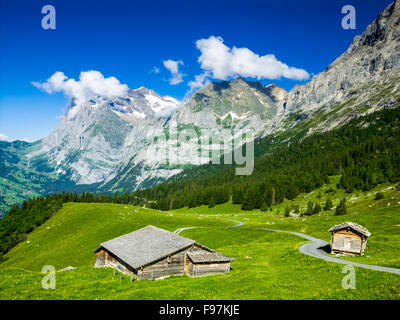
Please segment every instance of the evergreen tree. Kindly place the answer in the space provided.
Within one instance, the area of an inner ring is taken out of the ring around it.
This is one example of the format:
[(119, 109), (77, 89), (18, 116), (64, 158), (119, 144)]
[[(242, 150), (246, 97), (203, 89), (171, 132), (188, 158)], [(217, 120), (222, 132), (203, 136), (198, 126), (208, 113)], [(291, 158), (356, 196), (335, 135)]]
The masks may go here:
[(314, 207), (314, 203), (310, 200), (308, 203), (306, 213), (305, 211), (305, 215), (312, 215), (313, 213)]
[(377, 192), (375, 196), (375, 200), (379, 200), (384, 199), (384, 194), (381, 192)]
[(338, 206), (337, 205), (335, 215), (343, 215), (347, 214), (346, 198), (343, 198), (340, 202)]
[(333, 204), (331, 199), (329, 197), (326, 202), (324, 207), (324, 211), (329, 211), (333, 208)]
[(289, 206), (287, 206), (285, 207), (284, 216), (286, 217), (290, 217), (290, 210)]
[(313, 214), (317, 214), (321, 212), (322, 211), (321, 207), (319, 203), (316, 203), (313, 210)]
[(268, 205), (264, 202), (261, 206), (261, 211), (266, 212), (268, 211)]
[(208, 207), (211, 208), (215, 207), (216, 203), (215, 202), (214, 197), (211, 197), (208, 204)]

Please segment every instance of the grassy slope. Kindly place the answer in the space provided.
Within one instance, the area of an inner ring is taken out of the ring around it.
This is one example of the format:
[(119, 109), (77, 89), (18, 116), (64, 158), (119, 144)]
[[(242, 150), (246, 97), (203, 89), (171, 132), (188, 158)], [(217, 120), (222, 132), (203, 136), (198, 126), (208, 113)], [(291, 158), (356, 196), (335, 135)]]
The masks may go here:
[[(399, 245), (400, 223), (400, 191), (388, 190), (388, 186), (381, 186), (377, 189), (385, 189), (385, 200), (375, 201), (372, 194), (351, 194), (355, 204), (349, 204), (349, 215), (336, 217), (330, 212), (310, 217), (283, 218), (284, 204), (274, 207), (272, 212), (263, 213), (259, 211), (243, 212), (237, 205), (227, 204), (211, 208), (180, 209), (174, 212), (163, 212), (123, 205), (101, 204), (66, 204), (60, 212), (28, 236), (28, 241), (20, 244), (5, 256), (9, 259), (0, 266), (0, 299), (200, 299), (400, 299), (400, 276), (386, 273), (357, 268), (357, 290), (342, 290), (342, 266), (306, 256), (300, 253), (297, 248), (305, 240), (292, 235), (255, 230), (261, 227), (299, 231), (327, 240), (330, 236), (327, 229), (334, 224), (349, 220), (361, 223), (372, 232), (365, 255), (361, 257), (347, 258), (357, 261), (395, 267), (400, 267)], [(178, 228), (189, 226), (207, 226), (212, 228), (185, 230), (182, 234), (235, 258), (230, 274), (201, 278), (175, 277), (161, 281), (136, 281), (132, 284), (127, 277), (114, 276), (111, 269), (94, 269), (95, 256), (93, 252), (101, 242), (142, 227), (149, 224), (155, 225), (172, 231)], [(42, 290), (41, 284), (42, 275), (40, 271), (43, 265), (54, 265), (57, 270), (70, 265), (75, 266), (76, 270), (57, 274), (57, 290)], [(300, 196), (295, 200), (304, 208), (309, 199), (323, 201), (326, 196), (324, 191), (329, 185), (318, 191)], [(229, 220), (239, 220), (245, 222), (244, 226), (237, 228), (225, 228), (237, 223)], [(344, 195), (338, 192), (332, 196), (334, 204)], [(316, 198), (321, 190), (322, 199)], [(336, 176), (332, 180), (332, 187), (336, 181)]]

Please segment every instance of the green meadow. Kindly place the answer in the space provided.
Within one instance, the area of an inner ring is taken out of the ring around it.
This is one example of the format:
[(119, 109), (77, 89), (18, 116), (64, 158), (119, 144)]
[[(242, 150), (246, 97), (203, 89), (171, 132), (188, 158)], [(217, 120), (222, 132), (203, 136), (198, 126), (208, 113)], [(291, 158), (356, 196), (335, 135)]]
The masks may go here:
[[(267, 211), (241, 211), (240, 206), (229, 203), (209, 208), (205, 206), (191, 209), (186, 208), (174, 211), (164, 212), (126, 205), (87, 203), (66, 203), (58, 213), (28, 235), (27, 239), (5, 255), (5, 260), (0, 266), (0, 299), (227, 299), (396, 299), (400, 299), (400, 275), (360, 268), (356, 268), (356, 289), (342, 289), (343, 265), (328, 262), (307, 256), (298, 251), (298, 247), (307, 241), (295, 235), (266, 231), (262, 228), (297, 231), (329, 241), (330, 233), (326, 231), (333, 225), (346, 221), (351, 221), (361, 224), (372, 233), (363, 256), (347, 258), (355, 262), (400, 268), (400, 191), (393, 185), (382, 185), (367, 193), (358, 192), (347, 194), (335, 188), (338, 177), (331, 177), (331, 183), (309, 194), (302, 194), (293, 201), (287, 200)], [(151, 224), (171, 231), (185, 227), (203, 227), (184, 231), (180, 234), (235, 258), (231, 265), (232, 269), (228, 274), (196, 278), (186, 276), (150, 281), (135, 281), (108, 268), (100, 269), (95, 268), (95, 251), (100, 243)], [(335, 207), (341, 198), (347, 197), (348, 215), (335, 216), (333, 210), (309, 216), (298, 216), (292, 212), (290, 217), (284, 217), (285, 206), (298, 205), (301, 213), (306, 209), (308, 201), (324, 203), (329, 196)], [(56, 274), (56, 289), (44, 290), (40, 284), (44, 276), (41, 272), (44, 265), (53, 265), (57, 271), (70, 265), (77, 269)], [(382, 192), (385, 198), (375, 201), (375, 192)], [(231, 228), (239, 222), (244, 222), (242, 226)]]

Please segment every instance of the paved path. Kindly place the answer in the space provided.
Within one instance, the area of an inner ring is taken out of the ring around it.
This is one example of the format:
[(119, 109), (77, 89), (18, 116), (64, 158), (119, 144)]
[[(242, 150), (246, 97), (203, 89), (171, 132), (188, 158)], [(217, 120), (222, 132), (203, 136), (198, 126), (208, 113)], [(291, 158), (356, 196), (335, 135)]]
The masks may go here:
[(233, 220), (229, 220), (232, 221), (237, 222), (237, 224), (229, 227), (230, 228), (234, 228), (239, 227), (245, 224), (244, 222)]
[(288, 231), (268, 229), (260, 229), (262, 230), (276, 232), (283, 232), (292, 234), (303, 238), (313, 242), (304, 244), (299, 247), (299, 251), (307, 255), (317, 258), (325, 260), (331, 262), (365, 268), (373, 270), (393, 273), (400, 274), (400, 269), (386, 267), (380, 266), (363, 264), (345, 260), (340, 259), (329, 255), (324, 251), (320, 248), (327, 246), (328, 242), (317, 238), (306, 235), (301, 233)]
[[(185, 230), (193, 229), (204, 228), (225, 228), (223, 227), (186, 227), (184, 228), (180, 228), (174, 231), (174, 233), (179, 235), (179, 234)], [(232, 226), (227, 227), (229, 228), (234, 228), (239, 227), (245, 224), (244, 222), (228, 219), (223, 219), (226, 220), (232, 221), (238, 223)]]
[[(262, 230), (274, 232), (280, 232), (292, 234), (311, 241), (312, 242), (304, 244), (299, 247), (299, 251), (309, 256), (331, 262), (347, 265), (351, 265), (377, 271), (390, 272), (388, 273), (400, 274), (400, 269), (393, 268), (373, 265), (363, 264), (350, 261), (344, 260), (328, 255), (322, 248), (328, 245), (328, 242), (308, 235), (296, 232), (287, 231), (283, 230), (277, 230), (271, 229), (261, 228), (257, 230)], [(185, 230), (201, 228), (212, 228), (210, 227), (187, 227), (185, 228), (180, 228), (174, 231), (175, 234), (179, 234)], [(237, 224), (227, 228), (235, 228), (244, 225), (244, 222), (228, 219), (224, 219), (237, 222)]]
[(175, 234), (179, 235), (182, 231), (191, 229), (206, 228), (210, 228), (208, 227), (188, 227), (184, 228), (180, 228), (174, 231)]

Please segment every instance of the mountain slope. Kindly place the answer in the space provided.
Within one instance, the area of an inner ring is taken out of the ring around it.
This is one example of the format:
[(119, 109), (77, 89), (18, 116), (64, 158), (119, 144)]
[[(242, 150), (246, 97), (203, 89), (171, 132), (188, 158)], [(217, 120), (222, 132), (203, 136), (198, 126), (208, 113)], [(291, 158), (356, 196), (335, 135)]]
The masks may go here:
[[(29, 178), (23, 179), (20, 186), (15, 180), (16, 188), (27, 188), (29, 195), (65, 190), (73, 191), (77, 190), (128, 191), (151, 187), (180, 172), (186, 167), (210, 162), (212, 151), (224, 143), (218, 155), (227, 149), (237, 129), (257, 131), (264, 125), (263, 118), (273, 118), (277, 112), (276, 104), (286, 92), (277, 86), (266, 87), (259, 83), (248, 82), (243, 79), (238, 79), (230, 82), (214, 83), (202, 89), (184, 105), (172, 97), (162, 97), (155, 92), (144, 87), (134, 90), (130, 90), (127, 96), (110, 99), (96, 97), (84, 103), (71, 102), (64, 116), (53, 132), (43, 139), (32, 144), (23, 143), (18, 151), (10, 143), (4, 142), (0, 145), (0, 151), (11, 153), (20, 165), (18, 167), (10, 162), (3, 160), (4, 169), (0, 174), (5, 180), (18, 170), (18, 174), (29, 177), (30, 170), (34, 170), (42, 182), (40, 186), (35, 182), (29, 183)], [(8, 195), (10, 181), (3, 180), (0, 185), (2, 193), (7, 193), (3, 211), (17, 199)], [(201, 101), (203, 107), (200, 111), (193, 107), (202, 92), (209, 94), (208, 98)], [(205, 141), (211, 138), (215, 139), (211, 145), (205, 143), (199, 149), (199, 139)]]
[[(162, 97), (153, 91), (142, 87), (128, 92), (127, 96), (108, 99), (97, 97), (78, 105), (72, 101), (64, 117), (55, 130), (47, 137), (33, 144), (22, 145), (17, 149), (6, 143), (0, 144), (0, 151), (7, 155), (0, 159), (4, 169), (1, 173), (0, 193), (10, 189), (11, 182), (14, 190), (27, 187), (29, 192), (44, 193), (57, 190), (96, 189), (107, 192), (114, 191), (132, 191), (142, 188), (148, 188), (194, 166), (205, 164), (229, 151), (234, 138), (242, 132), (252, 132), (256, 138), (256, 156), (262, 155), (276, 145), (305, 137), (316, 132), (325, 132), (343, 124), (356, 117), (379, 110), (396, 106), (400, 100), (400, 0), (397, 0), (386, 8), (361, 36), (357, 36), (347, 51), (335, 61), (323, 72), (317, 75), (307, 84), (294, 87), (289, 93), (274, 85), (265, 86), (260, 83), (238, 79), (209, 84), (195, 92), (189, 100), (182, 103), (170, 97)], [(33, 169), (41, 183), (28, 183)], [(17, 171), (23, 178), (12, 181), (11, 176)], [(18, 165), (6, 158), (18, 159), (17, 163), (30, 165)]]
[(225, 166), (217, 167), (213, 165), (200, 166), (186, 171), (151, 189), (137, 192), (137, 196), (150, 207), (163, 210), (171, 210), (187, 206), (192, 207), (203, 205), (213, 206), (228, 201), (231, 194), (233, 203), (242, 205), (243, 210), (260, 209), (266, 210), (272, 205), (281, 203), (285, 199), (291, 200), (303, 192), (308, 193), (328, 182), (328, 177), (333, 175), (342, 176), (336, 187), (350, 193), (355, 190), (368, 191), (379, 184), (388, 182), (395, 183), (400, 181), (400, 102), (396, 108), (378, 111), (371, 114), (353, 119), (342, 126), (328, 132), (310, 135), (302, 139), (297, 139), (274, 146), (271, 151), (255, 160), (253, 175), (244, 177), (236, 175), (234, 166)]
[[(143, 193), (149, 200), (159, 200), (157, 205), (166, 210), (169, 206), (213, 204), (224, 199), (213, 199), (211, 186), (234, 190), (234, 185), (248, 183), (238, 191), (239, 195), (237, 202), (242, 204), (244, 208), (260, 208), (264, 201), (269, 206), (274, 193), (274, 202), (292, 196), (305, 188), (310, 191), (321, 183), (330, 174), (345, 174), (339, 186), (350, 192), (354, 189), (367, 190), (380, 181), (395, 181), (398, 177), (398, 146), (395, 141), (398, 140), (398, 116), (400, 101), (400, 1), (398, 0), (386, 8), (361, 36), (357, 36), (348, 50), (323, 72), (304, 85), (295, 87), (277, 103), (277, 115), (270, 122), (266, 122), (256, 141), (256, 155), (261, 155), (268, 150), (271, 154), (256, 161), (254, 175), (249, 178), (236, 178), (232, 167), (215, 168), (211, 165), (194, 168), (183, 172), (167, 181), (169, 183)], [(395, 121), (377, 127), (375, 123), (381, 119), (390, 120)], [(344, 131), (326, 132), (345, 125)], [(277, 169), (286, 161), (288, 162), (282, 173)], [(395, 110), (382, 113), (376, 111), (395, 107)], [(296, 149), (303, 140), (306, 150)], [(369, 113), (370, 117), (355, 119)], [(350, 121), (354, 127), (345, 126)], [(370, 125), (375, 131), (369, 131)], [(271, 174), (278, 171), (276, 175)]]
[(313, 77), (309, 83), (301, 86), (295, 86), (284, 99), (280, 105), (282, 112), (278, 117), (277, 125), (278, 131), (290, 130), (299, 125), (312, 131), (326, 131), (358, 115), (393, 106), (400, 100), (400, 1), (396, 0), (383, 11), (361, 36), (356, 36), (348, 50), (328, 67), (325, 71)]
[(159, 126), (153, 127), (149, 139), (135, 142), (140, 144), (140, 148), (136, 148), (137, 151), (132, 150), (132, 156), (113, 174), (108, 177), (100, 190), (133, 190), (150, 187), (180, 172), (185, 168), (210, 162), (213, 157), (212, 151), (216, 150), (214, 157), (219, 157), (227, 150), (229, 151), (232, 140), (239, 132), (256, 132), (265, 125), (265, 118), (271, 118), (275, 117), (277, 109), (276, 105), (281, 93), (284, 89), (275, 86), (268, 89), (260, 83), (247, 82), (243, 79), (237, 79), (229, 82), (211, 83), (196, 92), (183, 106), (179, 108)]
[[(120, 204), (68, 203), (55, 215), (28, 235), (26, 239), (5, 255), (5, 260), (0, 266), (0, 299), (204, 299), (391, 299), (398, 300), (400, 276), (392, 274), (357, 268), (357, 290), (344, 290), (340, 284), (343, 277), (342, 268), (337, 265), (307, 256), (299, 252), (298, 247), (305, 241), (295, 236), (283, 233), (274, 233), (259, 229), (270, 228), (300, 232), (329, 241), (330, 233), (326, 231), (332, 226), (341, 222), (343, 217), (334, 216), (332, 211), (310, 216), (305, 220), (293, 217), (284, 217), (282, 207), (275, 206), (270, 214), (259, 214), (258, 210), (247, 213), (240, 210), (240, 206), (225, 204), (210, 209), (206, 207), (165, 212)], [(207, 227), (183, 231), (183, 235), (235, 258), (230, 274), (192, 279), (185, 277), (174, 277), (160, 281), (138, 281), (131, 284), (129, 276), (116, 277), (111, 269), (93, 267), (96, 259), (94, 252), (100, 243), (150, 224), (172, 231), (187, 226)], [(374, 201), (371, 195), (364, 195), (356, 198), (348, 210), (352, 220), (365, 226), (373, 235), (368, 241), (365, 256), (350, 258), (356, 262), (399, 267), (400, 258), (397, 252), (399, 245), (398, 226), (399, 222), (398, 207), (393, 202), (389, 208), (385, 201)], [(40, 284), (43, 278), (42, 265), (52, 265), (58, 270), (72, 265), (76, 270), (57, 273), (57, 290), (43, 290)], [(301, 195), (296, 201), (305, 210), (304, 199), (317, 199), (314, 193)], [(385, 198), (396, 197), (396, 202), (400, 200), (398, 192), (385, 189)], [(236, 223), (231, 219), (240, 220), (246, 225), (236, 228), (228, 228)], [(319, 190), (326, 200), (325, 188)], [(340, 198), (338, 194), (333, 200), (336, 205)]]

